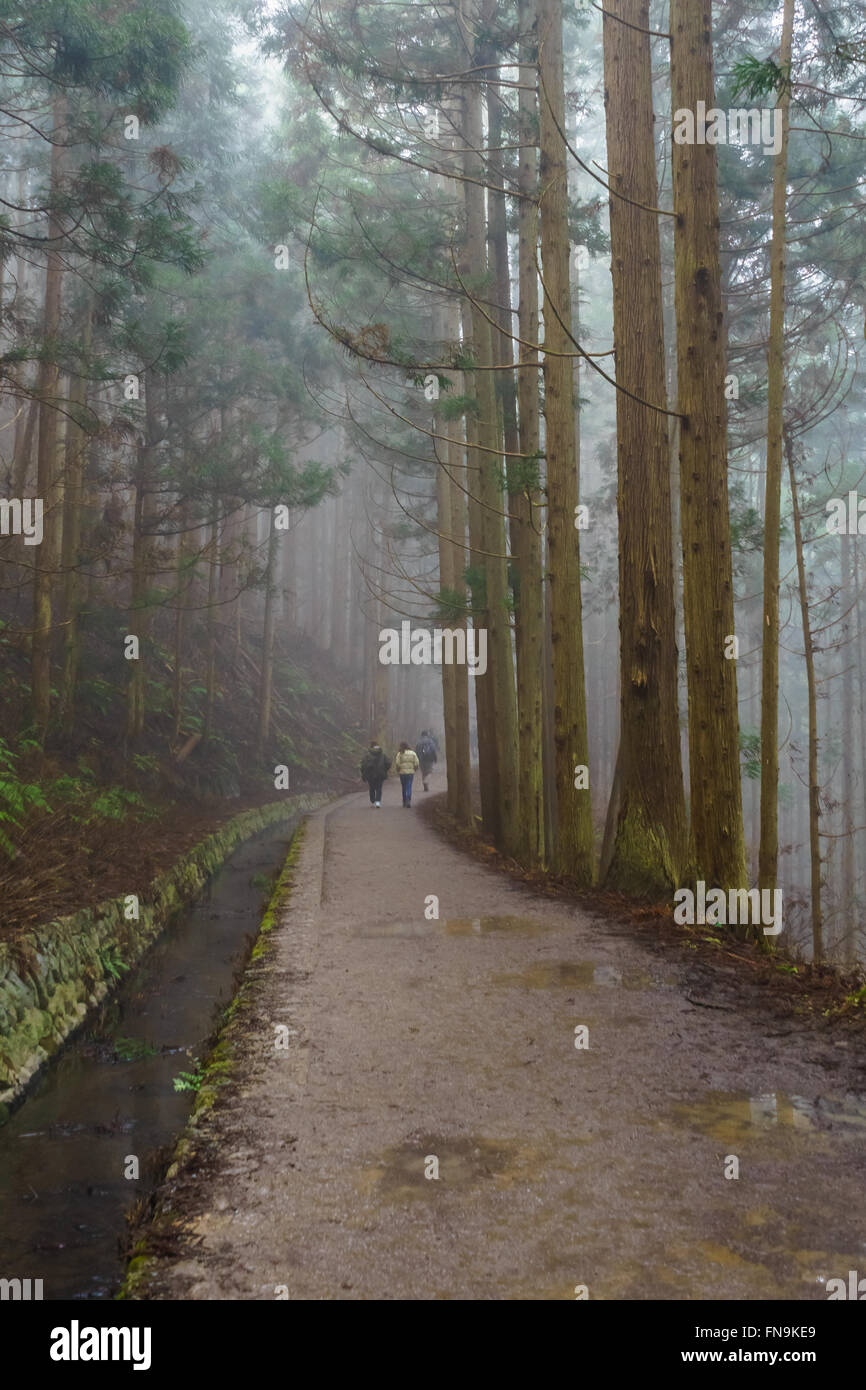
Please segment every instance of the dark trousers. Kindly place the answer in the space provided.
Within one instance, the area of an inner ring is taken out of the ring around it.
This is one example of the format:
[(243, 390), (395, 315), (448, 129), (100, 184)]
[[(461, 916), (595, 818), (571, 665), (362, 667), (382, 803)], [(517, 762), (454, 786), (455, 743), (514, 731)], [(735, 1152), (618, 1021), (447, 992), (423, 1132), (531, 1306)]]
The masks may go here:
[(370, 802), (374, 805), (377, 801), (381, 801), (384, 778), (369, 781), (369, 788)]
[(403, 801), (403, 805), (410, 805), (411, 801), (412, 787), (414, 774), (400, 774), (400, 780), (402, 789)]

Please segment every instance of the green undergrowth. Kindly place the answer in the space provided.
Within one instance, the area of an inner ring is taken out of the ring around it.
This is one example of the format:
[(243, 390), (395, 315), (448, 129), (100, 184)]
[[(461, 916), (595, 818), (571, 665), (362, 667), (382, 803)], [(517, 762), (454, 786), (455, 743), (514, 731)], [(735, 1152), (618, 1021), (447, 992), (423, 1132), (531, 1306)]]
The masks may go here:
[(80, 755), (73, 766), (55, 775), (38, 776), (26, 769), (33, 766), (38, 746), (28, 738), (19, 739), (13, 747), (0, 735), (0, 852), (12, 859), (17, 853), (16, 840), (25, 827), (44, 817), (61, 816), (68, 826), (80, 831), (120, 823), (131, 818), (137, 820), (153, 819), (161, 815), (161, 808), (151, 805), (146, 794), (127, 786), (99, 783), (95, 769)]
[[(359, 690), (313, 641), (297, 632), (276, 641), (271, 732), (263, 753), (257, 746), (259, 683), (254, 666), (227, 651), (219, 653), (213, 706), (208, 720), (206, 686), (185, 669), (180, 727), (175, 726), (176, 675), (172, 650), (156, 638), (148, 640), (144, 731), (133, 744), (126, 736), (128, 665), (117, 653), (115, 609), (90, 614), (81, 666), (92, 673), (79, 683), (74, 726), (61, 727), (56, 706), (44, 738), (37, 735), (28, 715), (30, 669), (21, 652), (0, 640), (8, 665), (0, 695), (0, 872), (20, 855), (39, 866), (44, 842), (57, 827), (68, 836), (80, 835), (85, 844), (121, 827), (142, 825), (158, 834), (158, 824), (174, 807), (271, 796), (274, 788), (274, 767), (286, 765), (293, 793), (357, 783), (357, 764), (366, 742), (366, 726), (360, 722)], [(181, 761), (176, 755), (189, 739), (195, 740)]]

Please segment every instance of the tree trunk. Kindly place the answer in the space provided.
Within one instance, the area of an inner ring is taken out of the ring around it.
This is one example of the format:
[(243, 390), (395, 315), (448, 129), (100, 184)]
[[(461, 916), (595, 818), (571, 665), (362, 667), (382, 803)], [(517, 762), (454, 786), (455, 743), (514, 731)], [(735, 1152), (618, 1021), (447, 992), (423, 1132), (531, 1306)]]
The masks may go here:
[(855, 903), (856, 890), (854, 805), (855, 799), (855, 752), (857, 745), (854, 730), (854, 704), (853, 671), (857, 658), (856, 637), (853, 619), (853, 608), (856, 603), (856, 590), (852, 584), (852, 549), (850, 536), (844, 532), (840, 537), (841, 598), (843, 610), (848, 610), (843, 628), (844, 638), (842, 649), (843, 670), (842, 685), (842, 744), (843, 790), (842, 800), (843, 828), (840, 904), (842, 921), (841, 940), (841, 959), (849, 967), (854, 964), (856, 957), (856, 926)]
[(58, 462), (59, 432), (58, 396), (60, 373), (55, 358), (60, 321), (63, 267), (59, 244), (63, 229), (56, 211), (60, 199), (64, 130), (66, 114), (66, 96), (59, 95), (54, 98), (47, 239), (45, 288), (42, 319), (43, 357), (37, 376), (39, 431), (36, 496), (42, 500), (44, 511), (44, 531), (42, 543), (33, 548), (34, 582), (33, 625), (31, 656), (31, 699), (34, 722), (39, 739), (44, 738), (51, 712), (52, 578), (58, 557), (56, 539), (60, 524), (57, 498), (59, 472)]
[[(62, 545), (64, 644), (64, 659), (60, 700), (62, 727), (68, 736), (74, 729), (76, 713), (75, 708), (80, 648), (79, 615), (81, 585), (79, 573), (84, 499), (84, 483), (85, 461), (89, 440), (84, 428), (73, 418), (67, 424), (63, 532)], [(82, 416), (86, 407), (88, 383), (83, 374), (75, 378), (70, 395), (70, 406)], [(88, 300), (82, 331), (82, 341), (85, 354), (89, 351), (92, 333), (92, 306)]]
[[(474, 390), (479, 409), (468, 431), (471, 498), (469, 516), (473, 568), (478, 578), (473, 606), (477, 609), (482, 588), (482, 611), (477, 613), (487, 630), (487, 673), (474, 678), (478, 711), (479, 753), (483, 815), (485, 828), (508, 854), (517, 852), (519, 817), (516, 749), (517, 737), (516, 708), (509, 610), (499, 432), (494, 385), (490, 371), (474, 372)], [(481, 367), (492, 363), (491, 330), (477, 297), (487, 294), (488, 277), (483, 189), (478, 183), (464, 182), (466, 209), (466, 264), (473, 295), (469, 310), (472, 356)], [(475, 179), (482, 176), (482, 163), (479, 155), (482, 145), (481, 93), (477, 84), (469, 83), (463, 93), (466, 173)]]
[(520, 369), (517, 375), (519, 446), (523, 458), (509, 465), (509, 510), (512, 516), (510, 535), (515, 581), (515, 628), (519, 732), (521, 832), (520, 857), (530, 868), (545, 859), (544, 797), (542, 753), (542, 719), (544, 643), (544, 618), (541, 539), (543, 498), (540, 485), (539, 358), (534, 346), (539, 340), (539, 305), (537, 259), (538, 231), (538, 197), (537, 102), (534, 86), (537, 57), (537, 20), (534, 0), (521, 0), (519, 12), (521, 66), (519, 70), (519, 190), (526, 195), (518, 201), (518, 324)]
[(148, 593), (155, 541), (150, 529), (152, 517), (154, 481), (152, 477), (153, 454), (157, 443), (157, 420), (156, 389), (153, 373), (148, 371), (145, 382), (145, 417), (144, 436), (137, 447), (137, 458), (134, 514), (131, 594), (129, 615), (130, 633), (139, 639), (139, 658), (130, 662), (131, 669), (127, 691), (127, 740), (135, 743), (144, 732), (145, 715), (146, 642), (150, 627), (151, 614)]
[[(726, 639), (735, 635), (728, 487), (723, 314), (721, 298), (716, 146), (674, 144), (675, 278), (680, 426), (680, 498), (683, 554), (683, 600), (688, 684), (691, 822), (697, 877), (713, 887), (746, 887), (746, 873), (740, 775), (736, 667), (725, 655)], [(699, 100), (714, 108), (711, 0), (670, 0), (672, 110), (696, 111)]]
[(261, 679), (259, 695), (259, 709), (257, 739), (257, 750), (259, 758), (263, 757), (270, 730), (273, 678), (273, 657), (275, 620), (275, 589), (274, 578), (276, 565), (278, 536), (275, 526), (273, 508), (269, 508), (267, 514), (269, 529), (268, 534), (264, 611), (262, 633)]
[[(447, 510), (451, 543), (446, 547), (450, 554), (449, 571), (458, 602), (465, 605), (467, 594), (465, 575), (467, 564), (466, 540), (467, 522), (467, 508), (465, 492), (467, 474), (465, 449), (457, 438), (462, 426), (458, 421), (451, 421), (446, 432), (452, 441), (446, 445), (447, 475), (444, 480), (448, 496)], [(449, 767), (449, 809), (459, 824), (467, 828), (473, 826), (469, 714), (470, 704), (468, 666), (454, 664), (454, 725), (453, 788), (450, 762)], [(449, 341), (456, 343), (459, 336), (459, 312), (453, 300), (447, 318)], [(456, 375), (456, 391), (459, 396), (465, 395), (465, 378), (461, 373)], [(466, 632), (465, 608), (453, 625)]]
[[(448, 627), (458, 627), (458, 622), (450, 607), (450, 596), (457, 590), (452, 541), (451, 491), (445, 468), (436, 466), (437, 533), (439, 568), (440, 606), (437, 620), (445, 622)], [(456, 747), (457, 737), (456, 722), (457, 716), (456, 665), (442, 661), (441, 670), (445, 757), (449, 811), (455, 811), (457, 783)], [(432, 327), (433, 352), (440, 358), (444, 357), (444, 344), (446, 336), (446, 308), (438, 302), (434, 305)], [(438, 412), (435, 406), (432, 412), (431, 429), (435, 432), (439, 425)]]
[[(859, 807), (856, 817), (860, 822), (861, 827), (866, 827), (866, 693), (862, 674), (866, 667), (866, 625), (863, 620), (863, 597), (860, 586), (860, 568), (858, 547), (854, 546), (853, 578), (856, 601), (858, 688), (858, 730), (860, 754), (860, 770), (861, 786)], [(866, 905), (860, 896), (858, 903), (858, 930), (866, 936)], [(866, 863), (866, 830), (861, 828), (859, 842), (861, 863)]]
[[(768, 370), (767, 450), (764, 517), (761, 739), (761, 820), (759, 858), (759, 887), (769, 890), (775, 889), (778, 859), (778, 797), (779, 775), (778, 730), (779, 659), (779, 551), (783, 449), (786, 214), (790, 88), (784, 85), (778, 99), (781, 128), (780, 148), (774, 165)], [(784, 71), (790, 72), (795, 0), (784, 0), (780, 63)]]
[(567, 330), (571, 320), (567, 186), (564, 142), (564, 92), (562, 46), (562, 0), (538, 0), (540, 144), (540, 185), (541, 251), (544, 282), (544, 317), (545, 445), (548, 505), (548, 570), (553, 661), (555, 767), (557, 828), (553, 868), (587, 885), (593, 878), (593, 837), (590, 789), (577, 787), (576, 768), (588, 766), (588, 752), (578, 532), (575, 528), (578, 488), (575, 439), (572, 349)]
[(39, 411), (38, 397), (33, 396), (26, 408), (22, 407), (23, 423), (20, 435), (16, 426), (12, 480), (12, 495), (19, 498), (24, 496), (30, 472)]
[(818, 964), (824, 956), (820, 840), (820, 787), (818, 779), (818, 748), (817, 697), (813, 647), (811, 631), (800, 511), (793, 459), (793, 450), (789, 436), (785, 432), (783, 439), (791, 488), (794, 531), (807, 684), (808, 714), (809, 840), (810, 848), (811, 911), (813, 959)]
[(216, 691), (216, 635), (217, 605), (221, 575), (220, 562), (219, 508), (218, 499), (215, 495), (212, 504), (212, 519), (208, 550), (207, 621), (206, 619), (207, 641), (206, 689), (203, 735), (205, 739), (209, 738), (212, 730)]
[(174, 737), (176, 743), (179, 738), (183, 720), (184, 708), (183, 666), (185, 638), (185, 609), (187, 593), (191, 582), (186, 570), (187, 558), (186, 506), (182, 503), (178, 510), (178, 526), (175, 595), (174, 652)]
[[(674, 594), (673, 543), (667, 416), (618, 391), (617, 412), (620, 638), (620, 735), (616, 784), (616, 830), (606, 882), (625, 892), (664, 898), (681, 882), (687, 859), (687, 829), (678, 715), (678, 659)], [(643, 400), (667, 407), (660, 246), (655, 214), (615, 196), (609, 199), (616, 382)], [(650, 40), (648, 0), (619, 0), (611, 12), (635, 28), (606, 17), (603, 24), (608, 165), (611, 188), (648, 207), (657, 206)]]

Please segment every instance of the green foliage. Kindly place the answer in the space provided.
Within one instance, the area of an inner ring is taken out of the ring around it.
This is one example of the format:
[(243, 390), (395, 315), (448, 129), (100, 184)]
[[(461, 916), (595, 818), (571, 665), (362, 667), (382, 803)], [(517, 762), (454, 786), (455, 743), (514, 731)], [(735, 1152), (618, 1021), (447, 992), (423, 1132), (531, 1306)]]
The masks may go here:
[(533, 494), (539, 490), (541, 485), (540, 470), (540, 463), (541, 453), (531, 457), (510, 459), (507, 466), (505, 485), (511, 495)]
[(857, 39), (843, 40), (837, 44), (834, 56), (838, 64), (843, 68), (851, 64), (866, 64), (866, 37)]
[(472, 608), (478, 612), (486, 608), (486, 572), (483, 565), (468, 565), (463, 572), (463, 578), (470, 591), (472, 598)]
[(126, 10), (95, 0), (30, 0), (25, 9), (10, 0), (0, 0), (0, 27), (6, 39), (1, 71), (4, 77), (39, 78), (65, 88), (79, 88), (94, 96), (108, 98), (125, 97), (144, 123), (155, 120), (171, 105), (182, 73), (190, 55), (189, 34), (170, 3), (150, 0)]
[(125, 819), (132, 807), (140, 807), (144, 805), (143, 798), (137, 793), (122, 787), (112, 786), (102, 791), (90, 802), (90, 815), (85, 818), (85, 823), (96, 820), (117, 821)]
[(769, 58), (762, 61), (747, 55), (733, 65), (733, 95), (736, 99), (742, 92), (748, 100), (758, 100), (774, 92), (781, 92), (790, 85), (790, 71)]
[(438, 404), (439, 414), (442, 421), (449, 422), (460, 419), (465, 415), (478, 415), (478, 405), (477, 398), (472, 395), (452, 395), (445, 398), (441, 398)]
[(167, 682), (155, 679), (146, 681), (146, 705), (151, 714), (169, 714), (173, 708), (173, 691)]
[(4, 740), (0, 737), (0, 849), (13, 858), (16, 852), (10, 832), (20, 830), (28, 814), (34, 810), (50, 811), (50, 807), (40, 787), (33, 783), (22, 781), (16, 774), (16, 757)]
[(761, 776), (761, 739), (760, 732), (740, 728), (739, 736), (742, 770), (745, 776), (751, 780), (759, 780)]
[(79, 800), (85, 793), (85, 788), (82, 782), (69, 774), (62, 774), (52, 781), (51, 788), (52, 796), (59, 801)]
[(436, 605), (435, 617), (438, 622), (449, 625), (465, 620), (472, 613), (467, 603), (465, 591), (452, 590), (444, 587), (440, 589)]
[[(137, 792), (121, 786), (111, 785), (95, 789), (90, 771), (80, 779), (65, 773), (56, 778), (49, 784), (47, 789), (55, 805), (61, 805), (73, 824), (81, 826), (91, 826), (106, 822), (123, 822), (133, 812), (142, 817), (159, 814), (154, 810), (148, 808), (144, 798)], [(51, 810), (47, 803), (43, 809)]]
[(200, 1063), (196, 1060), (195, 1071), (181, 1071), (173, 1080), (173, 1087), (176, 1092), (198, 1092), (204, 1080), (204, 1074)]
[(115, 1058), (120, 1061), (137, 1062), (159, 1054), (159, 1048), (153, 1044), (143, 1040), (123, 1037), (119, 1037), (114, 1040), (113, 1046)]
[(755, 508), (748, 506), (739, 511), (732, 511), (731, 518), (731, 539), (732, 549), (736, 551), (761, 551), (763, 543), (763, 519)]
[(154, 754), (133, 754), (132, 759), (132, 765), (137, 772), (144, 774), (159, 773), (159, 760)]
[(112, 947), (98, 954), (104, 973), (117, 982), (121, 979), (123, 974), (127, 973), (130, 967), (120, 956), (116, 948)]
[(592, 256), (599, 256), (608, 253), (610, 249), (610, 243), (600, 224), (600, 201), (585, 206), (569, 200), (568, 214), (570, 242), (576, 246), (583, 245)]
[(100, 677), (93, 677), (81, 681), (78, 688), (78, 698), (83, 707), (89, 707), (93, 709), (103, 717), (108, 715), (113, 701), (118, 699), (119, 693), (116, 686)]

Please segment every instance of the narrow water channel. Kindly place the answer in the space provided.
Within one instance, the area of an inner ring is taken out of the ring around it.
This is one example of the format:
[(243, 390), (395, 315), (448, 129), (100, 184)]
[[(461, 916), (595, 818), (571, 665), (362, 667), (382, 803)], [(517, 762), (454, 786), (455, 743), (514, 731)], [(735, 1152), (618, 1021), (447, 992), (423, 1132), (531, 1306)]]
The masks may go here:
[[(160, 1176), (160, 1154), (183, 1128), (195, 1098), (194, 1091), (176, 1091), (173, 1081), (183, 1072), (192, 1073), (222, 1010), (230, 1000), (235, 973), (252, 943), (274, 874), (284, 862), (296, 821), (266, 830), (238, 848), (214, 876), (197, 902), (177, 917), (99, 1013), (43, 1073), (30, 1095), (0, 1130), (0, 1278), (43, 1279), (43, 1299), (105, 1299), (114, 1296), (122, 1277), (121, 1243), (128, 1207), (151, 1191)], [(131, 1156), (138, 1158), (139, 1179), (126, 1178)]]

